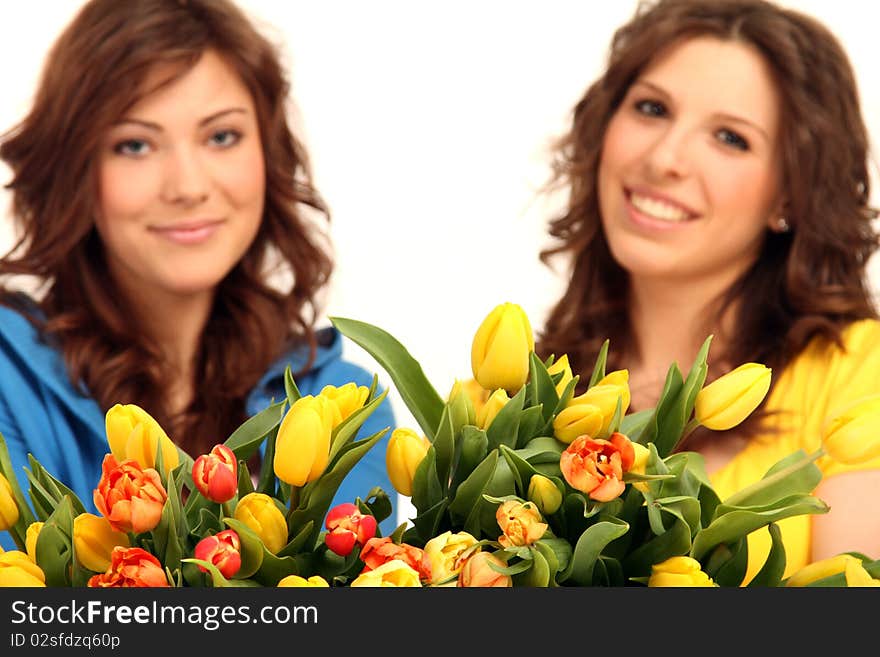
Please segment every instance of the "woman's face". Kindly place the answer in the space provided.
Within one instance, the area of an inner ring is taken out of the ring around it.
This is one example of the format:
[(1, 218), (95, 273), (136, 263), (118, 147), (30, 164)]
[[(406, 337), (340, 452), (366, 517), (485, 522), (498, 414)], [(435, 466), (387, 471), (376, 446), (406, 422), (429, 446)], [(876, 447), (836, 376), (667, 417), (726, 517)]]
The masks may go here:
[[(103, 137), (99, 166), (99, 211), (95, 222), (106, 251), (110, 271), (128, 293), (136, 295), (208, 296), (247, 251), (257, 232), (263, 216), (266, 183), (263, 151), (254, 103), (250, 93), (233, 69), (216, 53), (208, 50), (190, 71), (137, 102)], [(156, 70), (146, 84), (160, 81), (168, 70)]]
[(756, 261), (768, 227), (775, 226), (781, 211), (779, 138), (780, 103), (774, 81), (761, 55), (749, 45), (710, 37), (696, 37), (662, 51), (634, 82), (607, 126), (599, 168), (598, 187), (602, 224), (614, 259), (634, 277), (690, 285), (715, 279), (722, 290)]

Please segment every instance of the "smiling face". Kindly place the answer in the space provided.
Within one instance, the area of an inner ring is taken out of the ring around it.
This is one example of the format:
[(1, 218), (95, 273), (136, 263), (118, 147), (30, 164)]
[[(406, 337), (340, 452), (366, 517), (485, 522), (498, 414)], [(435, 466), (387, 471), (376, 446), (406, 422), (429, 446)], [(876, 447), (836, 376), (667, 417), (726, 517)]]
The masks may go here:
[[(140, 100), (103, 136), (99, 161), (99, 209), (95, 224), (104, 245), (111, 274), (128, 294), (135, 296), (208, 297), (251, 246), (263, 216), (266, 183), (262, 145), (253, 98), (235, 71), (216, 53), (208, 50), (188, 72)], [(146, 83), (160, 82), (168, 70), (158, 70)]]
[(605, 135), (598, 176), (599, 202), (603, 228), (613, 257), (635, 279), (641, 277), (687, 284), (714, 278), (723, 289), (755, 262), (767, 231), (776, 222), (781, 211), (779, 138), (780, 103), (771, 73), (761, 55), (748, 44), (709, 37), (695, 37), (668, 48), (643, 70), (610, 120)]

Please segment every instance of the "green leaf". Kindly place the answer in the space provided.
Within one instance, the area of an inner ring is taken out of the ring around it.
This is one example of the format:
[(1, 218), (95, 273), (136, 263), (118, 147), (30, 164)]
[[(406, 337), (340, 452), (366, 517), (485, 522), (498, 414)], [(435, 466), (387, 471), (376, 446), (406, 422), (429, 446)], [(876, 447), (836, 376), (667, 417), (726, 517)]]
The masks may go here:
[(606, 339), (601, 347), (594, 365), (594, 367), (588, 386), (588, 388), (595, 386), (601, 379), (605, 377), (606, 373), (605, 369), (610, 340)]
[(535, 437), (543, 433), (542, 430), (545, 425), (542, 414), (543, 408), (540, 406), (533, 406), (522, 411), (519, 418), (519, 425), (515, 445), (519, 449), (527, 444)]
[(558, 579), (562, 583), (581, 586), (591, 586), (593, 581), (593, 571), (601, 553), (609, 543), (625, 534), (629, 528), (628, 523), (612, 517), (607, 520), (600, 521), (590, 526), (580, 535), (574, 549), (571, 561), (568, 566)]
[(489, 443), (489, 449), (493, 449), (501, 445), (506, 445), (512, 448), (516, 446), (520, 417), (525, 399), (526, 389), (522, 387), (500, 410), (486, 430)]
[(38, 537), (36, 547), (36, 554), (38, 563), (45, 575), (45, 582), (47, 587), (71, 587), (71, 578), (73, 559), (73, 525), (74, 515), (73, 506), (70, 498), (65, 496), (54, 509), (51, 515), (45, 520)]
[(644, 445), (647, 441), (643, 439), (643, 431), (650, 421), (655, 409), (645, 409), (645, 410), (623, 416), (621, 420), (619, 431), (628, 437), (633, 441)]
[(249, 418), (233, 432), (233, 434), (223, 443), (235, 453), (237, 459), (246, 461), (255, 453), (266, 436), (281, 423), (287, 401), (286, 400), (268, 405), (264, 410)]
[(442, 491), (445, 493), (449, 487), (455, 448), (455, 429), (453, 425), (451, 406), (445, 405), (438, 428), (433, 440), (433, 446), (435, 453), (435, 472)]
[(448, 507), (453, 521), (457, 525), (461, 525), (480, 502), (482, 494), (493, 474), (499, 455), (498, 450), (492, 450), (458, 487), (456, 494)]
[(749, 587), (778, 587), (782, 580), (786, 564), (786, 555), (780, 529), (776, 523), (769, 523), (768, 528), (771, 538), (771, 547), (768, 556), (759, 572), (755, 576), (747, 585)]
[(425, 376), (421, 366), (398, 340), (384, 330), (364, 322), (338, 317), (329, 317), (332, 324), (343, 334), (368, 352), (390, 376), (401, 398), (429, 440), (433, 440), (442, 412), (444, 402)]
[(724, 544), (716, 546), (703, 569), (719, 587), (739, 587), (742, 583), (746, 574), (748, 565), (748, 552), (747, 539), (744, 537), (729, 545)]
[(667, 378), (656, 408), (654, 419), (655, 433), (650, 439), (656, 446), (661, 457), (668, 456), (679, 442), (686, 422), (684, 418), (683, 380), (680, 370), (674, 363), (668, 371)]
[(445, 495), (443, 487), (437, 473), (436, 450), (432, 444), (428, 449), (424, 457), (417, 467), (413, 477), (412, 495), (411, 499), (413, 504), (418, 510), (430, 508), (436, 505)]
[(553, 380), (546, 367), (533, 351), (529, 354), (530, 377), (529, 375), (530, 400), (529, 407), (535, 407), (540, 406), (543, 410), (543, 418), (544, 422), (552, 421), (553, 412), (559, 401)]
[(824, 513), (828, 511), (828, 506), (822, 501), (810, 495), (795, 495), (766, 506), (754, 506), (746, 508), (729, 507), (723, 504), (716, 509), (716, 518), (710, 525), (699, 532), (695, 537), (691, 556), (699, 560), (718, 544), (731, 543), (762, 527), (787, 517), (798, 515)]
[(723, 502), (725, 506), (734, 506), (738, 507), (769, 504), (777, 500), (797, 494), (808, 494), (813, 491), (822, 479), (822, 472), (814, 463), (820, 452), (808, 456), (802, 449), (781, 459), (770, 468), (761, 480), (736, 492)]
[(514, 576), (513, 580), (514, 586), (541, 587), (548, 587), (555, 574), (555, 568), (551, 570), (551, 566), (547, 559), (541, 551), (537, 549), (532, 549), (530, 561), (520, 563), (531, 563), (531, 567), (524, 571)]
[(234, 518), (224, 518), (223, 521), (227, 527), (234, 530), (238, 535), (241, 542), (241, 566), (236, 576), (244, 579), (252, 577), (259, 569), (262, 564), (264, 554), (266, 550), (265, 546), (261, 540), (252, 529), (240, 521)]
[(12, 467), (11, 458), (3, 435), (0, 432), (0, 471), (9, 482), (13, 497), (19, 510), (19, 520), (8, 530), (20, 551), (25, 549), (25, 539), (27, 527), (36, 520), (33, 512), (18, 482), (18, 478)]
[(625, 556), (623, 563), (624, 570), (632, 576), (649, 576), (653, 565), (663, 562), (669, 557), (686, 554), (691, 546), (691, 529), (680, 517), (670, 516), (674, 519), (669, 528), (652, 539), (643, 542)]
[(295, 402), (301, 398), (302, 396), (294, 379), (290, 365), (287, 365), (284, 374), (284, 385), (288, 403), (292, 406)]

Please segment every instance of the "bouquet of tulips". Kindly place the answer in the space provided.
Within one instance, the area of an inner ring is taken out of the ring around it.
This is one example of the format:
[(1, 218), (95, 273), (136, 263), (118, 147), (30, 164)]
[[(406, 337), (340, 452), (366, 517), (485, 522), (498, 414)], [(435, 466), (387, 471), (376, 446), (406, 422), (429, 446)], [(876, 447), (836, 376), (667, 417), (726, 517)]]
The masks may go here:
[[(13, 473), (6, 443), (0, 435), (0, 529), (10, 532), (19, 549), (0, 553), (0, 586), (152, 587), (159, 586), (266, 586), (348, 582), (364, 569), (354, 542), (364, 543), (376, 534), (378, 522), (391, 515), (389, 496), (377, 486), (366, 498), (328, 508), (345, 475), (391, 427), (359, 440), (357, 431), (388, 393), (377, 394), (377, 378), (369, 388), (351, 383), (339, 387), (327, 386), (316, 396), (301, 396), (288, 368), (285, 378), (287, 397), (249, 419), (224, 442), (194, 460), (176, 447), (153, 417), (136, 405), (116, 405), (105, 414), (108, 449), (92, 499), (100, 515), (89, 513), (79, 498), (30, 456), (28, 502)], [(262, 449), (261, 470), (251, 474), (246, 464), (257, 450)]]
[(776, 522), (793, 515), (826, 513), (828, 506), (811, 494), (822, 477), (814, 461), (824, 454), (849, 464), (879, 453), (880, 441), (863, 429), (880, 421), (880, 397), (864, 401), (831, 424), (821, 449), (814, 454), (794, 453), (773, 466), (760, 481), (721, 501), (712, 488), (698, 453), (675, 451), (680, 441), (698, 426), (721, 431), (738, 425), (760, 404), (769, 389), (771, 370), (760, 363), (746, 363), (705, 386), (710, 335), (686, 376), (674, 363), (670, 368), (656, 408), (628, 414), (630, 398), (627, 370), (606, 372), (607, 340), (598, 356), (585, 392), (575, 396), (578, 377), (572, 375), (566, 354), (541, 360), (535, 353), (531, 325), (521, 306), (507, 302), (494, 308), (475, 332), (471, 355), (473, 379), (457, 381), (447, 399), (442, 399), (426, 378), (418, 362), (386, 331), (359, 321), (334, 317), (335, 327), (370, 353), (389, 375), (420, 428), (397, 427), (391, 434), (386, 460), (391, 482), (400, 494), (410, 496), (417, 515), (387, 538), (376, 539), (368, 555), (377, 585), (438, 586), (743, 586), (747, 563), (747, 535), (760, 530), (771, 532), (772, 549), (750, 586), (813, 585), (880, 585), (880, 563), (856, 552), (814, 563), (784, 581), (785, 551)]

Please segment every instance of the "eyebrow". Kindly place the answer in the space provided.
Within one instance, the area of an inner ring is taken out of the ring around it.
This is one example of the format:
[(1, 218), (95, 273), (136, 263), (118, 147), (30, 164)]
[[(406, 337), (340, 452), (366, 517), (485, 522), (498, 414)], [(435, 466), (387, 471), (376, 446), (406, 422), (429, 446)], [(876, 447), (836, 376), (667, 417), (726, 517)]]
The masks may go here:
[[(723, 112), (716, 112), (713, 116), (728, 122), (741, 124), (749, 127), (760, 133), (760, 134), (768, 143), (771, 142), (770, 138), (765, 129), (756, 123), (750, 120), (740, 116)], [(642, 78), (635, 81), (632, 86), (640, 85), (648, 87), (655, 92), (667, 98), (672, 98), (671, 94), (662, 87), (648, 80)]]
[[(233, 107), (218, 111), (200, 120), (197, 126), (202, 127), (211, 123), (230, 114), (247, 114), (249, 111), (241, 107)], [(113, 125), (134, 124), (152, 130), (161, 132), (162, 128), (159, 124), (135, 118), (131, 118), (123, 117)]]

